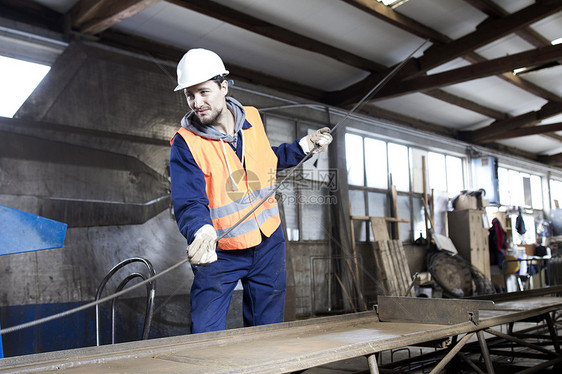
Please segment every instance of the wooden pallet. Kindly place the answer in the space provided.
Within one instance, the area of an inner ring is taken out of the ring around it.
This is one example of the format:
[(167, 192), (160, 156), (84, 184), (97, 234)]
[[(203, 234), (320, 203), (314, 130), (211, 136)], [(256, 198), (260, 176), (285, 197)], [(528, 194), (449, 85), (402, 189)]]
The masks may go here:
[(385, 291), (385, 296), (408, 296), (411, 276), (402, 242), (399, 240), (389, 240), (388, 234), (384, 235), (386, 231), (386, 221), (371, 217), (371, 226), (376, 239), (372, 243), (375, 259), (378, 265), (380, 277)]

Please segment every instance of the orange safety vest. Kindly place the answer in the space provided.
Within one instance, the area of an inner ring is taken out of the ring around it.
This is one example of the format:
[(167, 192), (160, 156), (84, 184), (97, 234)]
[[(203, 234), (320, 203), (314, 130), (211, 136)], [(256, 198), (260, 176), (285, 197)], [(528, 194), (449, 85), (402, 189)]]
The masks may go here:
[[(232, 147), (225, 145), (219, 140), (213, 140), (202, 137), (182, 127), (178, 131), (187, 144), (196, 162), (204, 174), (211, 218), (219, 237), (234, 225), (269, 194), (275, 187), (277, 159), (266, 136), (259, 112), (253, 107), (244, 107), (246, 114), (246, 119), (252, 126), (246, 129), (242, 129), (243, 133), (245, 169)], [(261, 233), (268, 237), (278, 228), (280, 221), (277, 203), (273, 194), (243, 222), (231, 231), (223, 238), (219, 240), (218, 248), (226, 250), (251, 248), (261, 243)], [(232, 178), (229, 172), (229, 167), (232, 172)]]

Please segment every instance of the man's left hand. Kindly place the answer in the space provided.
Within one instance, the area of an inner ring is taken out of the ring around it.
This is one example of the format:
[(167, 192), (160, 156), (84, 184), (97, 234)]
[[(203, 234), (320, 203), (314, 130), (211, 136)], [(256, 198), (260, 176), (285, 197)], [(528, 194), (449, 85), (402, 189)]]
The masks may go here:
[(306, 141), (307, 139), (308, 150), (305, 150), (306, 153), (312, 152), (314, 153), (318, 153), (326, 151), (328, 146), (332, 141), (332, 137), (330, 133), (330, 129), (328, 127), (324, 127), (305, 137)]

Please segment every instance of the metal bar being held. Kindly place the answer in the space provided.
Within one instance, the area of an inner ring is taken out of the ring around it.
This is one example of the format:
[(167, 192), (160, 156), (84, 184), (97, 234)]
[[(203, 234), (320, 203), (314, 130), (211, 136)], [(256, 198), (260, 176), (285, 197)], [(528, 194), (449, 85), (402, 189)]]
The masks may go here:
[[(398, 73), (398, 72), (414, 55), (420, 49), (429, 41), (427, 39), (414, 50), (410, 54), (410, 55), (394, 68), (366, 94), (347, 112), (345, 116), (330, 129), (330, 133), (334, 133), (337, 128), (354, 112), (371, 96), (377, 92)], [(223, 238), (243, 222), (268, 199), (275, 194), (280, 187), (292, 174), (296, 169), (313, 156), (315, 150), (316, 150), (320, 147), (317, 144), (298, 164), (291, 168), (285, 177), (281, 181), (277, 183), (277, 186), (273, 189), (253, 208), (229, 229), (220, 235), (216, 240), (216, 242)]]

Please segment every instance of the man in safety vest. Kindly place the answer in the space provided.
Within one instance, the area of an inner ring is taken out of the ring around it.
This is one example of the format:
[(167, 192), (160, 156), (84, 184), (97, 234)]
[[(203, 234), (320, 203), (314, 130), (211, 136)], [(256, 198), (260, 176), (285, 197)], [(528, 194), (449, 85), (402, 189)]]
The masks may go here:
[[(243, 317), (245, 326), (250, 326), (283, 322), (286, 281), (284, 236), (281, 227), (276, 200), (273, 196), (262, 202), (275, 187), (276, 170), (296, 165), (309, 152), (324, 152), (332, 139), (328, 128), (324, 128), (291, 144), (282, 144), (276, 148), (270, 146), (257, 108), (243, 106), (235, 99), (227, 95), (229, 84), (225, 77), (228, 73), (220, 57), (214, 52), (203, 49), (192, 49), (185, 54), (177, 66), (178, 85), (174, 91), (183, 90), (191, 111), (183, 117), (180, 128), (171, 142), (170, 166), (172, 199), (178, 228), (188, 241), (187, 255), (195, 275), (191, 291), (191, 309), (192, 333), (222, 330), (226, 328), (226, 318), (233, 290), (240, 279), (243, 286)], [(241, 223), (237, 223), (258, 205), (260, 206)]]

